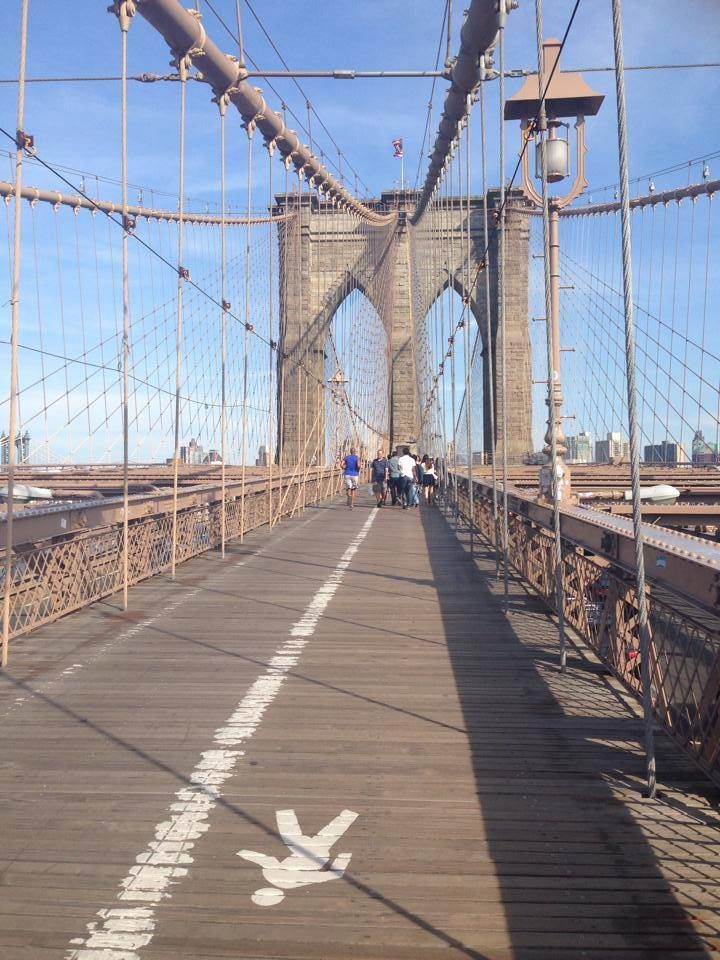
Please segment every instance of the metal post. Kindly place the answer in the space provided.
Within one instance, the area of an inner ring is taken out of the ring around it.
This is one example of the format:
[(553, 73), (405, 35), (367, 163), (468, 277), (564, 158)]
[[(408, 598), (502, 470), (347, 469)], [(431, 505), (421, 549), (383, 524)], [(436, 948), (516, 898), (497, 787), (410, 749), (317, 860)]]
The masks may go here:
[(644, 540), (641, 511), (640, 486), (640, 442), (636, 398), (635, 333), (633, 303), (632, 250), (629, 191), (627, 122), (624, 81), (624, 63), (621, 6), (620, 0), (612, 0), (617, 110), (617, 122), (620, 176), (623, 285), (624, 303), (627, 387), (630, 445), (633, 525), (635, 548), (636, 590), (640, 642), (642, 696), (645, 730), (645, 744), (647, 775), (647, 795), (654, 799), (656, 792), (656, 768), (653, 724), (652, 683), (650, 659), (651, 642), (645, 581)]
[(3, 669), (7, 666), (9, 651), (10, 617), (10, 601), (14, 581), (13, 568), (13, 538), (15, 447), (18, 377), (18, 348), (20, 292), (21, 236), (21, 203), (23, 155), (27, 142), (23, 132), (28, 9), (29, 0), (23, 0), (21, 14), (19, 76), (17, 110), (15, 170), (15, 184), (11, 305), (11, 357), (9, 411), (7, 490), (6, 544), (4, 578), (2, 633), (2, 646), (0, 665)]
[[(550, 315), (547, 321), (552, 363), (550, 374), (548, 427), (545, 438), (546, 442), (546, 453), (550, 453), (551, 445), (554, 439), (557, 453), (558, 465), (561, 471), (559, 497), (562, 501), (564, 489), (569, 489), (569, 472), (563, 461), (563, 456), (566, 451), (561, 409), (563, 400), (562, 394), (560, 361), (561, 347), (560, 316), (560, 260), (559, 207), (553, 202), (549, 200), (549, 270), (550, 292)], [(546, 169), (546, 155), (543, 149), (542, 154), (543, 169)]]
[[(565, 603), (560, 513), (562, 467), (557, 460), (565, 451), (561, 415), (562, 397), (560, 375), (560, 268), (559, 245), (559, 210), (557, 205), (549, 201), (547, 171), (547, 150), (543, 143), (541, 159), (544, 281), (548, 383), (548, 429), (546, 435), (546, 453), (550, 460), (550, 487), (553, 503), (555, 595), (559, 637), (559, 661), (561, 673), (567, 670), (564, 601)], [(542, 0), (536, 0), (536, 38), (538, 65), (538, 80), (540, 96), (539, 131), (541, 138), (547, 135), (547, 114), (544, 96), (543, 55)]]

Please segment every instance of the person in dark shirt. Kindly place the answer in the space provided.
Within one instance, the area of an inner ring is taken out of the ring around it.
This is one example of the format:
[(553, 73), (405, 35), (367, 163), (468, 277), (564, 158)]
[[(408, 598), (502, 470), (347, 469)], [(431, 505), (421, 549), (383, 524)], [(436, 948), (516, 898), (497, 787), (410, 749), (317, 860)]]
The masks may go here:
[(391, 503), (394, 507), (399, 501), (400, 494), (399, 491), (399, 480), (400, 476), (399, 459), (397, 452), (393, 450), (388, 461), (388, 486), (391, 497)]
[(371, 464), (371, 479), (373, 492), (376, 496), (377, 508), (381, 508), (384, 504), (386, 499), (387, 493), (388, 461), (385, 457), (383, 451), (379, 449), (376, 457)]

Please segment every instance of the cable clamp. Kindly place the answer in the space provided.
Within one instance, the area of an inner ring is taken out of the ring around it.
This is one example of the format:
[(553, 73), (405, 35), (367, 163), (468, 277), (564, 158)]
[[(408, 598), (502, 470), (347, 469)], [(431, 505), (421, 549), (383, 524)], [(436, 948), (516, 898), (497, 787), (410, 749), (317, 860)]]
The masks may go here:
[(272, 350), (276, 350), (278, 346), (278, 342), (274, 340), (270, 339), (270, 349)]
[(123, 217), (122, 223), (124, 231), (129, 234), (133, 234), (137, 226), (137, 218), (127, 215)]
[(253, 137), (258, 121), (265, 119), (266, 104), (262, 96), (261, 88), (254, 87), (253, 89), (261, 96), (262, 105), (253, 117), (243, 123), (242, 125), (246, 131), (249, 138)]
[(237, 65), (238, 72), (237, 74), (236, 83), (245, 81), (248, 77), (248, 71), (244, 63), (240, 61), (238, 57), (232, 54), (226, 54), (226, 58), (233, 63)]
[(184, 81), (188, 79), (188, 72), (192, 66), (195, 58), (204, 54), (204, 49), (207, 37), (206, 32), (201, 19), (201, 13), (195, 9), (188, 9), (186, 12), (195, 18), (199, 31), (199, 38), (187, 49), (182, 53), (172, 48), (173, 58), (170, 62), (170, 66), (175, 66), (180, 76), (180, 80)]
[(231, 303), (225, 299), (221, 300), (221, 306), (223, 311), (227, 312), (231, 310)]
[(135, 0), (116, 0), (107, 7), (107, 12), (115, 15), (119, 22), (120, 27), (123, 32), (128, 32), (132, 17), (136, 14), (136, 4)]
[(244, 325), (246, 330), (249, 332), (254, 332), (254, 327), (252, 323), (246, 322)]
[(23, 151), (27, 157), (35, 157), (36, 151), (34, 136), (21, 130), (17, 130), (15, 143), (18, 149)]
[(216, 93), (212, 100), (214, 102), (218, 105), (222, 114), (224, 114), (231, 97), (239, 92), (239, 88), (236, 83), (232, 83), (224, 91)]
[(189, 282), (190, 278), (190, 273), (188, 268), (178, 265), (177, 271), (180, 278)]

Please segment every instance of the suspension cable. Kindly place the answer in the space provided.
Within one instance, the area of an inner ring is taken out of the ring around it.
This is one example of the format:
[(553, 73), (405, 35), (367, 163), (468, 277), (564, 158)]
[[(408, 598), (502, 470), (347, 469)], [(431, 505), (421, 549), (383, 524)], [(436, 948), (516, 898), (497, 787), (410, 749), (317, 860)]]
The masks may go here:
[(171, 578), (175, 578), (177, 551), (177, 531), (178, 486), (181, 406), (180, 400), (182, 365), (183, 310), (184, 276), (185, 270), (183, 263), (184, 218), (185, 140), (186, 84), (187, 69), (189, 65), (185, 56), (179, 55), (178, 60), (178, 67), (181, 77), (180, 89), (179, 168), (178, 192), (177, 251), (177, 298), (175, 364), (174, 450), (173, 463), (173, 500), (172, 515)]
[(624, 63), (621, 0), (612, 0), (612, 9), (617, 109), (617, 126), (620, 173), (623, 289), (625, 321), (625, 342), (630, 449), (633, 527), (635, 551), (635, 571), (640, 643), (643, 711), (644, 715), (648, 797), (654, 798), (656, 791), (656, 771), (653, 724), (651, 646), (645, 576), (644, 539), (641, 508), (639, 435), (636, 404), (636, 383), (635, 338), (632, 269), (632, 247), (629, 194), (627, 122), (624, 79)]
[(479, 92), (481, 131), (481, 167), (483, 202), (483, 237), (486, 251), (484, 255), (485, 261), (484, 272), (486, 337), (486, 362), (483, 367), (487, 370), (487, 378), (483, 380), (488, 393), (487, 400), (490, 430), (492, 482), (492, 487), (495, 562), (495, 577), (499, 578), (500, 553), (500, 537), (498, 511), (497, 482), (497, 465), (496, 461), (497, 439), (496, 408), (495, 402), (496, 382), (492, 327), (490, 276), (487, 257), (489, 232), (486, 139), (486, 126), (484, 84), (481, 84)]
[(6, 540), (3, 603), (2, 648), (0, 655), (0, 668), (5, 669), (8, 664), (10, 624), (10, 606), (12, 587), (15, 579), (13, 573), (13, 539), (16, 420), (18, 399), (18, 352), (21, 264), (21, 201), (23, 158), (26, 147), (32, 147), (32, 143), (23, 132), (24, 120), (25, 79), (27, 48), (28, 0), (22, 0), (20, 34), (19, 77), (17, 108), (15, 171), (15, 200), (13, 234), (13, 255), (11, 301), (11, 348), (7, 478)]
[(505, 268), (506, 199), (505, 176), (505, 132), (504, 119), (505, 97), (504, 75), (505, 51), (505, 27), (506, 17), (503, 6), (500, 11), (499, 34), (499, 133), (500, 197), (499, 220), (499, 250), (497, 270), (499, 302), (498, 306), (501, 341), (501, 407), (503, 507), (503, 580), (504, 614), (508, 613), (509, 591), (509, 556), (508, 495), (507, 415), (507, 375), (506, 362), (507, 356), (506, 333)]

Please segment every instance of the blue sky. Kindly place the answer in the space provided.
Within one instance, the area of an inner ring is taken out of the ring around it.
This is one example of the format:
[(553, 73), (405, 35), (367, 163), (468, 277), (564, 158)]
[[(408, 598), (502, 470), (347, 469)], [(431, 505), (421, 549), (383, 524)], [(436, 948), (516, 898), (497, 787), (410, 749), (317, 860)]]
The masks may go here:
[[(290, 66), (298, 68), (429, 69), (434, 66), (444, 6), (443, 0), (381, 0), (328, 5), (253, 0), (253, 5)], [(426, 157), (419, 157), (431, 80), (306, 80), (301, 94), (290, 81), (282, 80), (256, 81), (275, 110), (283, 99), (306, 125), (305, 94), (346, 155), (342, 162), (352, 188), (351, 164), (373, 195), (392, 187), (400, 176), (399, 161), (392, 157), (391, 139), (404, 138), (406, 181), (424, 180)], [(720, 68), (696, 70), (627, 73), (631, 176), (639, 176), (720, 151), (720, 138), (711, 122), (720, 101)], [(29, 84), (27, 93), (25, 129), (34, 135), (39, 154), (48, 161), (112, 181), (120, 176), (118, 83)], [(78, 0), (60, 16), (51, 0), (31, 0), (28, 77), (110, 75), (119, 73), (120, 41), (116, 20), (106, 12), (107, 0)], [(679, 23), (677, 0), (625, 0), (625, 52), (627, 65), (716, 60), (720, 49), (720, 6), (713, 0), (691, 0), (683, 5), (683, 23)], [(129, 117), (131, 199), (159, 206), (175, 207), (177, 183), (178, 89), (177, 84), (130, 85)], [(218, 199), (218, 115), (203, 84), (189, 85), (186, 191), (194, 208), (215, 207)], [(607, 97), (599, 115), (587, 122), (589, 197), (607, 199), (599, 188), (617, 181), (614, 81), (612, 73), (587, 73), (587, 81)], [(609, 0), (583, 0), (563, 54), (564, 68), (612, 65), (612, 37)], [(129, 72), (169, 73), (169, 53), (163, 41), (139, 15), (129, 31)], [(507, 68), (535, 67), (534, 2), (523, 1), (507, 20)], [(241, 211), (245, 206), (247, 141), (235, 112), (228, 119), (228, 198), (230, 207)], [(16, 71), (20, 0), (6, 0), (0, 13), (1, 78), (12, 78)], [(246, 50), (262, 67), (280, 68), (279, 60), (242, 2)], [(85, 335), (77, 319), (78, 292), (67, 279), (68, 342), (63, 347), (58, 329), (49, 329), (45, 349), (68, 350)], [(489, 127), (489, 180), (497, 185), (498, 84), (487, 84)], [(545, 36), (562, 36), (573, 5), (572, 0), (545, 0)], [(255, 153), (253, 206), (260, 210), (268, 203), (268, 159), (257, 143)], [(57, 261), (52, 216), (38, 213), (40, 263)], [(234, 53), (233, 43), (204, 0), (198, 0), (208, 33), (225, 52)], [(0, 83), (0, 125), (11, 131), (15, 128), (16, 87)], [(65, 190), (49, 172), (28, 163), (25, 183)], [(112, 199), (118, 196), (117, 184), (84, 178), (87, 190)], [(312, 117), (314, 145), (337, 161), (335, 148)], [(169, 453), (165, 434), (150, 445), (138, 441), (138, 457)], [(514, 123), (507, 126), (507, 174), (514, 166), (518, 141)], [(231, 27), (235, 22), (235, 0), (213, 0), (213, 6)], [(211, 397), (186, 429), (197, 430), (214, 416)], [(44, 313), (57, 298), (55, 277), (44, 278)], [(198, 239), (197, 276), (208, 274), (211, 258)], [(687, 172), (656, 178), (658, 189), (687, 182)], [(435, 98), (432, 140), (447, 84), (438, 81)], [(37, 359), (23, 357), (24, 384), (38, 375)], [(87, 265), (92, 237), (85, 221), (79, 247)], [(0, 153), (0, 180), (12, 177), (9, 159)], [(29, 342), (36, 338), (36, 320), (25, 319), (24, 335)], [(71, 215), (67, 212), (62, 243), (73, 244)], [(458, 48), (459, 5), (455, 4), (452, 51)], [(472, 169), (473, 187), (480, 191), (480, 163), (476, 155)], [(8, 324), (7, 298), (0, 295), (0, 323)], [(153, 281), (146, 273), (136, 292), (136, 303)], [(276, 190), (285, 179), (276, 161), (273, 175)], [(7, 284), (7, 258), (0, 254), (3, 290)], [(171, 357), (158, 354), (166, 382)], [(517, 91), (521, 80), (507, 80), (507, 95)], [(172, 246), (154, 226), (149, 237)], [(720, 158), (710, 162), (711, 175), (720, 176)], [(0, 346), (0, 369), (7, 370), (5, 349)], [(156, 419), (149, 416), (146, 431), (152, 434)], [(634, 186), (634, 192), (646, 192), (647, 181)], [(217, 442), (207, 429), (206, 447)], [(693, 37), (690, 43), (678, 44), (679, 36)], [(85, 278), (85, 300), (92, 277)], [(263, 439), (260, 427), (252, 444)], [(261, 303), (263, 290), (252, 293)], [(692, 33), (681, 29), (691, 21)], [(699, 165), (690, 174), (697, 180)]]
[[(254, 6), (288, 63), (295, 68), (433, 68), (443, 10), (442, 0), (371, 0), (327, 6), (256, 0)], [(398, 135), (405, 139), (407, 177), (415, 178), (430, 88), (430, 80), (303, 80), (304, 90), (356, 170), (374, 193), (390, 187), (400, 173), (389, 142)], [(720, 148), (720, 138), (708, 122), (720, 95), (720, 69), (627, 74), (632, 173), (637, 176)], [(27, 97), (27, 124), (45, 158), (113, 178), (119, 175), (117, 84), (32, 85)], [(64, 17), (52, 15), (49, 0), (32, 0), (28, 75), (114, 75), (119, 69), (119, 32), (103, 0), (78, 0)], [(625, 0), (626, 64), (716, 60), (720, 42), (720, 6), (713, 0), (691, 0), (683, 6), (694, 31), (682, 33), (676, 0)], [(149, 188), (168, 189), (168, 161), (177, 133), (177, 88), (159, 85), (131, 87), (131, 178)], [(213, 146), (216, 123), (206, 90), (199, 86), (191, 91), (189, 107), (188, 193), (214, 202), (217, 188)], [(613, 63), (609, 0), (583, 0), (564, 53), (563, 66), (604, 66)], [(612, 74), (591, 74), (588, 82), (608, 97), (598, 117), (588, 124), (590, 189), (617, 180)], [(507, 67), (535, 66), (534, 4), (525, 0), (507, 19)], [(169, 72), (166, 45), (138, 15), (130, 31), (130, 72)], [(15, 73), (19, 1), (3, 3), (0, 43), (4, 78)], [(243, 26), (247, 50), (263, 67), (281, 66), (244, 4)], [(573, 4), (568, 0), (545, 2), (545, 36), (561, 36)], [(274, 80), (273, 84), (303, 121), (306, 115), (304, 99), (290, 81)], [(233, 52), (230, 39), (204, 2), (199, 0), (208, 32), (227, 52)], [(7, 130), (14, 127), (15, 91), (10, 85), (0, 88), (0, 117)], [(213, 5), (232, 27), (235, 22), (235, 0), (214, 0)], [(321, 148), (335, 153), (315, 120), (313, 134)], [(497, 117), (496, 84), (489, 84), (490, 115)], [(280, 106), (265, 81), (256, 81), (275, 108)], [(492, 181), (499, 179), (494, 149), (490, 149)], [(458, 3), (455, 15), (453, 50), (457, 49)], [(439, 83), (435, 91), (438, 105), (447, 85)], [(514, 134), (509, 132), (509, 161), (514, 152)], [(235, 178), (240, 203), (243, 176)], [(521, 81), (507, 81), (509, 95)], [(691, 37), (691, 43), (677, 44), (680, 35)]]

